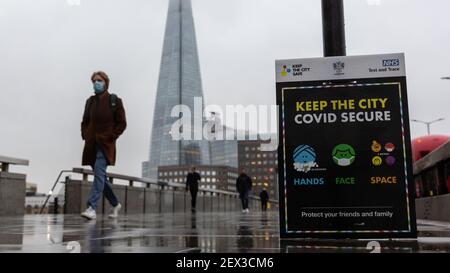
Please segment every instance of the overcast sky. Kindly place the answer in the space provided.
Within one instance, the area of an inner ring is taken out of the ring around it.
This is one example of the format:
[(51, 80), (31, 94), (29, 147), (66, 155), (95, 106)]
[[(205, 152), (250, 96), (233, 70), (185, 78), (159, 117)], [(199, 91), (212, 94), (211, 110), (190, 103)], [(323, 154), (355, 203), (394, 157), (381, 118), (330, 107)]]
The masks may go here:
[[(60, 170), (80, 166), (83, 143), (80, 136), (80, 124), (85, 100), (93, 91), (89, 77), (93, 71), (102, 69), (111, 77), (110, 91), (123, 98), (129, 126), (118, 142), (118, 159), (115, 167), (110, 167), (107, 171), (141, 176), (141, 162), (147, 159), (168, 0), (0, 0), (0, 155), (30, 159), (30, 167), (12, 167), (12, 171), (26, 172), (28, 182), (38, 183), (40, 192), (47, 192)], [(321, 15), (319, 0), (192, 0), (204, 92), (206, 104), (266, 104), (275, 104), (275, 87), (274, 60), (322, 56)], [(411, 118), (429, 120), (442, 117), (447, 119), (432, 126), (432, 132), (438, 134), (450, 134), (450, 81), (439, 80), (443, 76), (450, 76), (450, 2), (446, 0), (345, 0), (347, 55), (405, 52), (410, 113)], [(411, 123), (412, 137), (427, 134), (425, 125)]]

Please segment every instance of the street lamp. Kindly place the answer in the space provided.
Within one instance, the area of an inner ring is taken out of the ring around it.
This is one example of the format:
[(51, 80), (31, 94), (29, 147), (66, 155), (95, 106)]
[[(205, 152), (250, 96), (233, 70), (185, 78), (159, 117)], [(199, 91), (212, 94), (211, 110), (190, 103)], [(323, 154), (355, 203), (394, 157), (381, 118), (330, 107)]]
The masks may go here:
[(412, 119), (411, 121), (425, 124), (427, 127), (427, 131), (429, 136), (430, 134), (430, 125), (436, 122), (444, 120), (444, 118), (440, 118), (432, 121), (423, 121), (415, 119)]

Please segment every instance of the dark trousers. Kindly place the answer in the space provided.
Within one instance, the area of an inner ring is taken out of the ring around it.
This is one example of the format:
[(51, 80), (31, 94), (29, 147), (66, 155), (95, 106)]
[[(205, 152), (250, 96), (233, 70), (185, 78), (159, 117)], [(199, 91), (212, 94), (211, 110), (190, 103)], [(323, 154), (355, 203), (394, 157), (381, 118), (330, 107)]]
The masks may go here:
[(248, 201), (249, 191), (244, 191), (246, 192), (242, 192), (238, 195), (240, 195), (240, 197), (242, 204), (243, 209), (248, 209), (249, 199)]
[(194, 209), (196, 208), (196, 204), (197, 192), (199, 191), (190, 191), (191, 195), (191, 208)]
[(261, 201), (262, 211), (267, 211), (267, 203), (269, 202), (265, 201)]

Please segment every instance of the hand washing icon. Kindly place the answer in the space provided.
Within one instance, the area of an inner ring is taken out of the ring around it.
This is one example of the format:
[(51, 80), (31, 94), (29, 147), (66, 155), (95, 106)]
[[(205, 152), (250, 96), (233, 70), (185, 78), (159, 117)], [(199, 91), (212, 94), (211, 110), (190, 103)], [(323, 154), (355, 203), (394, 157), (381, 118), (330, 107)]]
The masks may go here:
[(311, 147), (307, 145), (299, 145), (294, 151), (293, 155), (294, 163), (294, 167), (297, 171), (306, 173), (310, 171), (312, 167), (318, 167), (317, 163), (315, 162), (316, 158), (316, 155), (315, 150)]

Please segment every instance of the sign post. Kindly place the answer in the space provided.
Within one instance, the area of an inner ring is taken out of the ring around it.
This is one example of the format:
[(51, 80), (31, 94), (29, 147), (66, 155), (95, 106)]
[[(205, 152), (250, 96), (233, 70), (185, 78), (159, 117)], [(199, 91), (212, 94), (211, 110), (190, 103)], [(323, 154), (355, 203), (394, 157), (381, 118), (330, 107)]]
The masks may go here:
[(337, 57), (285, 60), (276, 61), (277, 101), (279, 108), (279, 160), (280, 226), (281, 238), (417, 238), (414, 199), (414, 188), (412, 178), (411, 146), (410, 141), (404, 54), (386, 54), (380, 55)]

